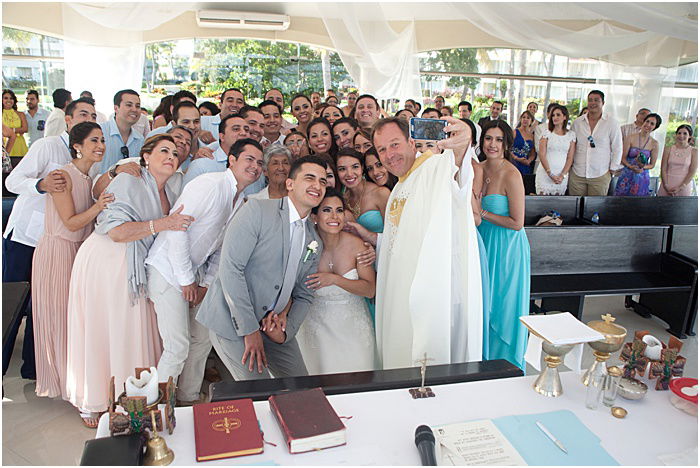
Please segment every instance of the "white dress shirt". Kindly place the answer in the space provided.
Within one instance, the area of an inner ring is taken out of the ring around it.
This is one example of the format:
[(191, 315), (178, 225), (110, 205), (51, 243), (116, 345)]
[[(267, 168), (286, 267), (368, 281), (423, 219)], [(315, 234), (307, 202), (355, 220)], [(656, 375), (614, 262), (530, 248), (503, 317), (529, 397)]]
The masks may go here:
[(214, 116), (200, 116), (200, 125), (202, 130), (211, 132), (218, 146), (219, 136), (219, 125), (221, 121), (221, 114), (218, 114)]
[(237, 182), (231, 170), (220, 172), (212, 172), (201, 175), (185, 186), (182, 193), (172, 207), (171, 212), (184, 205), (182, 214), (193, 216), (195, 220), (186, 231), (163, 231), (159, 233), (149, 252), (145, 262), (157, 269), (167, 282), (177, 289), (196, 282), (201, 286), (210, 287), (218, 271), (221, 249), (227, 225), (244, 201), (242, 195), (236, 200), (235, 207), (233, 202), (237, 192)]
[(34, 143), (19, 163), (7, 176), (5, 183), (8, 190), (19, 195), (15, 201), (3, 237), (7, 238), (9, 234), (13, 231), (12, 240), (32, 247), (36, 246), (44, 231), (44, 219), (46, 195), (39, 193), (36, 186), (40, 179), (45, 178), (51, 171), (62, 168), (72, 160), (68, 149), (69, 135), (65, 132), (59, 136), (44, 137)]
[(641, 126), (637, 126), (635, 122), (631, 122), (633, 123), (626, 124), (621, 127), (621, 131), (623, 140), (624, 142), (624, 138), (631, 134), (636, 134), (641, 132)]
[(54, 107), (53, 110), (47, 119), (45, 124), (44, 137), (53, 136), (60, 136), (62, 133), (67, 131), (67, 126), (65, 120), (65, 113), (62, 109)]
[[(572, 129), (576, 134), (576, 145), (572, 170), (577, 176), (590, 179), (601, 177), (610, 170), (617, 170), (621, 167), (622, 147), (622, 137), (619, 124), (615, 119), (604, 114), (597, 123), (591, 134), (588, 118), (589, 114), (585, 114), (574, 121)], [(592, 136), (595, 148), (591, 147), (588, 136)]]

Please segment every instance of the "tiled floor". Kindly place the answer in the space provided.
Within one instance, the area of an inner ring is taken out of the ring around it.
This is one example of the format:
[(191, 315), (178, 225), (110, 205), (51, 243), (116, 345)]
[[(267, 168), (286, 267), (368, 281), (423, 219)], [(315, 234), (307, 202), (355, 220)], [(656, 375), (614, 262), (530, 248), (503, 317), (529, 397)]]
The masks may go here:
[[(75, 409), (67, 402), (36, 397), (34, 390), (34, 382), (25, 380), (19, 377), (19, 372), (23, 330), (20, 330), (20, 336), (17, 341), (14, 354), (7, 374), (3, 380), (5, 394), (2, 405), (3, 440), (2, 461), (3, 465), (78, 465), (85, 440), (94, 437), (95, 431), (88, 429), (83, 426)], [(662, 321), (655, 319), (644, 319), (623, 307), (623, 297), (587, 297), (584, 312), (584, 322), (596, 319), (601, 315), (609, 312), (617, 318), (617, 322), (626, 328), (631, 333), (640, 329), (648, 330), (663, 341), (667, 341), (669, 336)], [(684, 341), (682, 353), (687, 359), (685, 376), (698, 377), (698, 344), (697, 337), (690, 337)], [(588, 349), (584, 357), (584, 365), (590, 365), (594, 358)], [(223, 375), (227, 374), (218, 366)], [(617, 361), (616, 356), (610, 361)]]

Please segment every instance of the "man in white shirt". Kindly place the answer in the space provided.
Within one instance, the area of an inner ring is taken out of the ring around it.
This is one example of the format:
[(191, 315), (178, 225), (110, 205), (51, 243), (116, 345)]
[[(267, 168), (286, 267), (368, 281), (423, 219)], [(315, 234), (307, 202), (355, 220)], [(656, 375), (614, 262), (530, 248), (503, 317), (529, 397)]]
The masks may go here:
[(264, 137), (267, 141), (269, 145), (275, 143), (284, 144), (284, 140), (285, 136), (281, 133), (283, 119), (281, 106), (277, 102), (270, 100), (264, 100), (259, 106), (259, 108), (262, 113), (264, 121), (263, 131)]
[[(174, 118), (166, 125), (155, 128), (146, 135), (146, 138), (159, 134), (165, 133), (171, 128), (177, 124), (174, 117), (175, 108), (182, 102), (189, 102), (196, 106), (196, 96), (192, 92), (185, 90), (181, 90), (173, 95), (170, 107), (170, 113)], [(207, 143), (214, 141), (213, 136)], [(199, 111), (198, 113), (198, 120), (199, 118)]]
[(623, 140), (629, 135), (639, 133), (646, 117), (652, 112), (646, 108), (640, 108), (637, 113), (634, 122), (626, 124), (621, 127), (621, 131)]
[(37, 91), (32, 89), (26, 92), (26, 104), (28, 109), (25, 113), (28, 127), (28, 141), (27, 143), (29, 147), (44, 136), (44, 133), (46, 122), (50, 114), (47, 110), (39, 107), (39, 95)]
[(576, 148), (568, 185), (569, 195), (578, 196), (607, 196), (612, 174), (621, 168), (622, 146), (622, 137), (619, 123), (613, 118), (603, 114), (604, 98), (603, 91), (593, 90), (588, 95), (588, 113), (578, 118), (572, 125), (572, 129), (576, 134)]
[(235, 142), (230, 149), (227, 171), (204, 174), (186, 186), (178, 199), (173, 205), (173, 211), (183, 206), (183, 212), (195, 218), (186, 231), (163, 231), (156, 239), (145, 262), (147, 266), (149, 297), (154, 303), (164, 349), (158, 364), (159, 379), (165, 380), (171, 375), (177, 382), (177, 396), (180, 401), (191, 402), (198, 400), (207, 358), (212, 346), (209, 337), (209, 330), (194, 320), (200, 303), (217, 274), (223, 239), (228, 224), (244, 201), (242, 194), (243, 189), (258, 178), (262, 170), (262, 147), (257, 141), (247, 138)]
[[(66, 180), (58, 170), (70, 162), (69, 137), (67, 131), (59, 136), (44, 137), (36, 142), (7, 177), (5, 183), (8, 190), (19, 195), (14, 203), (3, 237), (2, 252), (3, 282), (31, 281), (32, 257), (36, 246), (44, 231), (45, 193), (50, 192), (59, 192), (66, 189)], [(65, 121), (68, 129), (79, 123), (87, 121), (95, 122), (96, 116), (94, 106), (85, 100), (79, 99), (67, 105)], [(20, 374), (25, 378), (35, 378), (33, 330), (30, 310), (25, 310), (27, 317), (25, 329), (23, 356), (24, 363)], [(14, 345), (17, 329), (12, 329), (9, 334), (10, 338), (3, 348), (3, 370), (6, 370)]]
[(65, 118), (65, 111), (68, 104), (73, 100), (70, 92), (62, 88), (57, 88), (52, 94), (54, 108), (46, 122), (44, 132), (44, 136), (58, 136), (67, 130)]

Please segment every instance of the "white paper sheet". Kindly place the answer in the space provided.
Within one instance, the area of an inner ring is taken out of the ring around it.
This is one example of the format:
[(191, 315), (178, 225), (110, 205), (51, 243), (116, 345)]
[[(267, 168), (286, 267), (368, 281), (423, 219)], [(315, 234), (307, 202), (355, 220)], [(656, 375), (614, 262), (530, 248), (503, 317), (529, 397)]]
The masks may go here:
[(571, 344), (602, 340), (604, 336), (581, 322), (568, 312), (546, 315), (531, 315), (520, 317), (521, 322), (552, 344)]
[(525, 461), (491, 420), (483, 420), (432, 427), (436, 440), (436, 449), (438, 460), (438, 465), (443, 466), (526, 466)]

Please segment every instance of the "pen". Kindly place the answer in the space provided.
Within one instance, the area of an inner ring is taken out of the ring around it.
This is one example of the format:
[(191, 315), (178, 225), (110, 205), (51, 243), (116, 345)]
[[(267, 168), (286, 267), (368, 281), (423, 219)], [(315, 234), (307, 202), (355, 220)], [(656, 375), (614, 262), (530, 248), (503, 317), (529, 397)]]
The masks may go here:
[(564, 446), (542, 423), (536, 420), (536, 424), (541, 431), (562, 451), (566, 454), (569, 454)]

